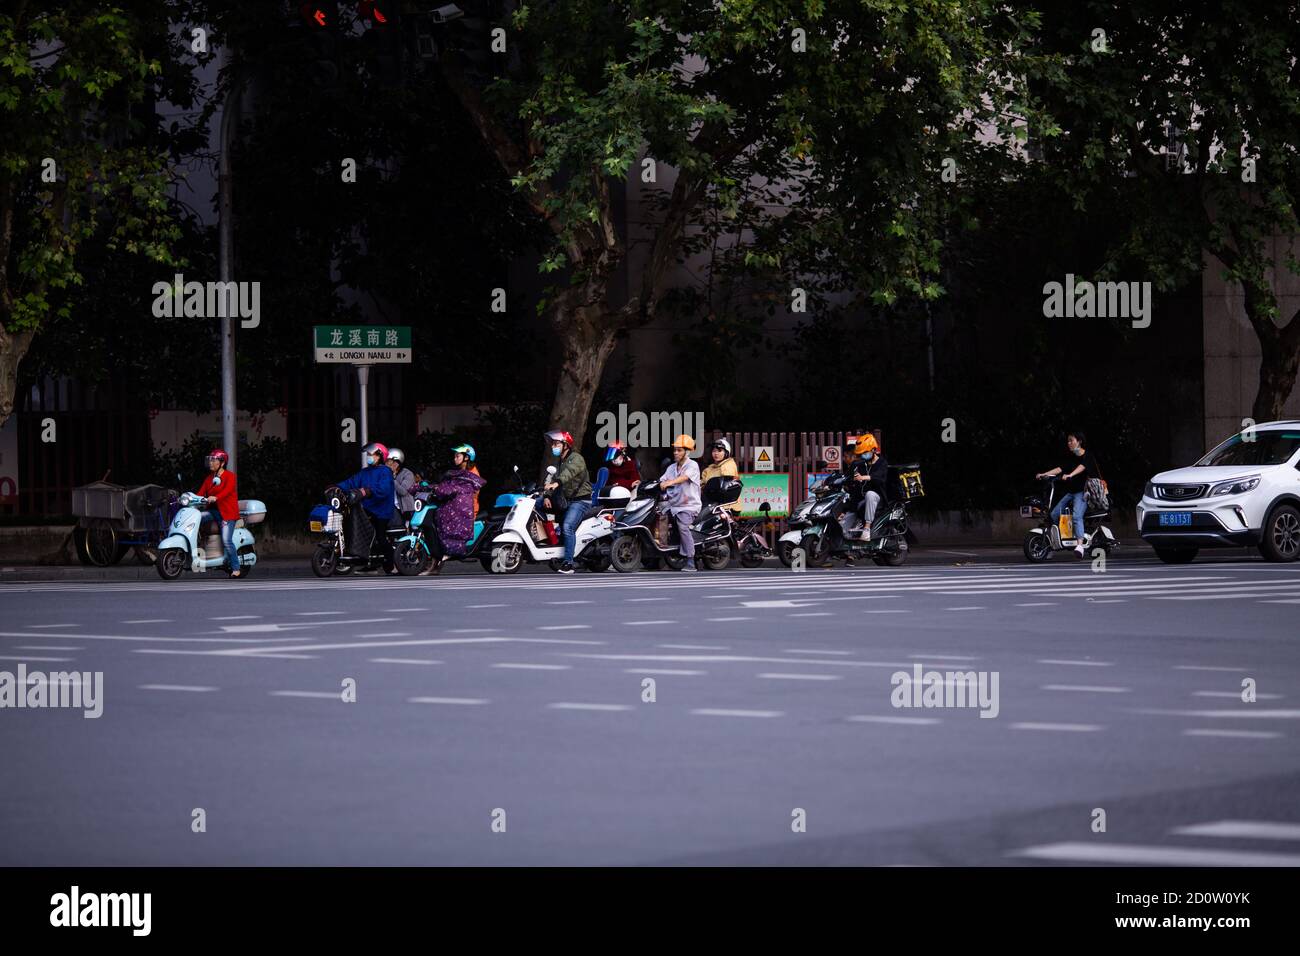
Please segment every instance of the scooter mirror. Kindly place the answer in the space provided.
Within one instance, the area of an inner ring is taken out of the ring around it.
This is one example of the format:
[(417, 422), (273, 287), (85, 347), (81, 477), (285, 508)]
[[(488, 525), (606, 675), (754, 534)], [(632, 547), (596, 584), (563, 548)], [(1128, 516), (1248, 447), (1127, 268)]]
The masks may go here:
[(555, 466), (552, 465), (547, 467), (546, 472), (548, 476), (553, 476), (557, 470)]
[(764, 501), (759, 508), (760, 512), (768, 513), (771, 509), (770, 503)]

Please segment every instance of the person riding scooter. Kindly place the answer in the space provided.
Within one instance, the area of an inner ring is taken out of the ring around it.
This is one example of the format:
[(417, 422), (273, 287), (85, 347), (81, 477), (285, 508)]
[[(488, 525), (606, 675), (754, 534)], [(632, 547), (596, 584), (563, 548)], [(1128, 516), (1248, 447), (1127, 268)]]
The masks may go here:
[(415, 473), (405, 466), (405, 456), (401, 448), (388, 448), (386, 462), (393, 475), (396, 511), (400, 513), (401, 522), (406, 525), (415, 511), (415, 501), (412, 491), (417, 481)]
[(363, 459), (365, 466), (361, 471), (337, 485), (343, 491), (359, 490), (362, 496), (362, 507), (372, 526), (384, 557), (385, 570), (395, 571), (393, 548), (388, 535), (388, 529), (395, 510), (393, 473), (386, 464), (388, 450), (382, 443), (372, 442), (363, 448)]
[[(481, 475), (475, 463), (476, 459), (476, 452), (472, 445), (465, 443), (459, 443), (452, 448), (453, 455), (452, 460), (454, 469), (463, 469), (475, 475)], [(473, 516), (476, 520), (479, 510), (479, 494), (476, 490), (473, 499)]]
[(568, 431), (552, 430), (544, 435), (550, 444), (552, 460), (558, 459), (555, 474), (542, 486), (546, 496), (546, 505), (558, 514), (563, 511), (561, 529), (564, 545), (564, 558), (558, 570), (562, 574), (574, 574), (573, 558), (576, 547), (576, 529), (593, 509), (590, 499), (592, 490), (588, 470), (582, 455), (574, 449), (574, 438)]
[(880, 452), (878, 441), (872, 433), (866, 433), (859, 437), (853, 448), (856, 458), (850, 468), (852, 483), (849, 490), (863, 522), (862, 540), (870, 540), (872, 523), (880, 503), (888, 496), (888, 463)]
[(474, 535), (475, 501), (486, 480), (470, 464), (473, 448), (461, 444), (454, 451), (454, 460), (464, 459), (433, 484), (431, 491), (438, 504), (434, 517), (434, 534), (427, 537), (432, 558), (427, 574), (438, 574), (447, 557), (463, 557), (467, 552), (467, 544)]
[(608, 446), (605, 458), (606, 465), (609, 470), (609, 487), (619, 487), (634, 490), (640, 483), (641, 479), (638, 466), (634, 456), (620, 443), (615, 442)]
[(1036, 479), (1060, 476), (1062, 493), (1051, 513), (1053, 521), (1059, 522), (1065, 506), (1069, 504), (1077, 542), (1075, 552), (1081, 559), (1086, 554), (1084, 522), (1087, 508), (1087, 481), (1098, 476), (1097, 465), (1091, 453), (1086, 450), (1084, 433), (1078, 430), (1067, 433), (1067, 446), (1071, 460), (1070, 464), (1036, 474)]
[(694, 438), (687, 434), (682, 434), (675, 437), (672, 449), (673, 463), (669, 465), (660, 479), (660, 488), (669, 490), (661, 511), (668, 514), (677, 527), (680, 543), (679, 550), (686, 560), (683, 570), (692, 572), (697, 570), (695, 563), (695, 546), (691, 528), (701, 508), (701, 488), (699, 467), (687, 454), (695, 448)]
[(198, 493), (210, 507), (204, 515), (203, 523), (216, 522), (219, 528), (223, 547), (230, 570), (230, 578), (241, 577), (239, 557), (234, 541), (234, 534), (239, 516), (239, 511), (236, 474), (225, 469), (230, 457), (223, 449), (215, 448), (205, 457), (209, 473), (200, 486)]
[[(738, 467), (732, 455), (731, 443), (726, 438), (719, 438), (713, 442), (710, 448), (712, 462), (705, 467), (700, 476), (701, 486), (707, 486), (708, 482), (715, 477), (732, 478), (738, 479), (740, 475)], [(739, 499), (723, 506), (735, 516), (739, 514), (744, 508), (743, 502)]]

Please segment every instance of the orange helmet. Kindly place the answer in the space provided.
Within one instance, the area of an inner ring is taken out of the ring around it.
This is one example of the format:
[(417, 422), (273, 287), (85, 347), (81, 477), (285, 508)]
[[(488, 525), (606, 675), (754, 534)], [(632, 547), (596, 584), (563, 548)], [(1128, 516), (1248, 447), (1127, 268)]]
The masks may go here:
[(673, 442), (673, 447), (682, 447), (689, 451), (695, 449), (695, 442), (692, 436), (684, 433), (677, 435)]
[(874, 435), (869, 432), (858, 437), (853, 449), (855, 455), (861, 455), (870, 452), (877, 452), (879, 449), (879, 445)]

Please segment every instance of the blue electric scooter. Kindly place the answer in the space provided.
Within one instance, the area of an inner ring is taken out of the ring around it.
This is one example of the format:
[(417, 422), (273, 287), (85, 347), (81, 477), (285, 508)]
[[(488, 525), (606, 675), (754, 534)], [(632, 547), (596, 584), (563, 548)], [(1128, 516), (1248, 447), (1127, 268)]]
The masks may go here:
[[(199, 533), (206, 507), (204, 499), (195, 493), (185, 492), (179, 498), (179, 507), (166, 536), (158, 545), (158, 555), (155, 566), (163, 580), (175, 580), (183, 571), (202, 572), (213, 569), (222, 569), (230, 573), (219, 533), (208, 535), (203, 547), (199, 546)], [(233, 538), (240, 563), (241, 578), (247, 575), (257, 562), (254, 538), (245, 525), (260, 523), (266, 517), (266, 506), (262, 501), (248, 499), (238, 501), (240, 517)]]

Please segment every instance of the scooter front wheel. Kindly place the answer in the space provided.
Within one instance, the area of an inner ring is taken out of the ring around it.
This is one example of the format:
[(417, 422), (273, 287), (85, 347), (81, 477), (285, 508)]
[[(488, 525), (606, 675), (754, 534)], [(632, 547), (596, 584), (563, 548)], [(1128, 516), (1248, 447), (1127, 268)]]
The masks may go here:
[(779, 541), (777, 548), (777, 556), (781, 563), (787, 568), (793, 567), (793, 556), (792, 552), (797, 545), (793, 542), (787, 541)]
[(161, 578), (165, 580), (173, 580), (179, 577), (185, 568), (187, 562), (185, 553), (182, 549), (168, 548), (159, 553), (155, 566)]
[(399, 544), (395, 551), (395, 564), (400, 574), (404, 576), (416, 576), (428, 567), (431, 556), (425, 552), (423, 547), (418, 541), (404, 541)]
[(313, 553), (311, 559), (311, 566), (314, 574), (319, 577), (326, 578), (332, 575), (338, 567), (338, 557), (337, 552), (333, 544), (321, 544)]
[(490, 569), (493, 573), (516, 573), (523, 564), (522, 545), (514, 542), (493, 547)]
[(641, 545), (638, 539), (629, 535), (620, 535), (611, 543), (610, 552), (610, 562), (616, 570), (623, 573), (631, 573), (641, 569)]
[(1051, 542), (1047, 534), (1043, 532), (1031, 532), (1026, 535), (1023, 548), (1026, 557), (1030, 562), (1039, 563), (1045, 561), (1052, 556), (1052, 547)]

